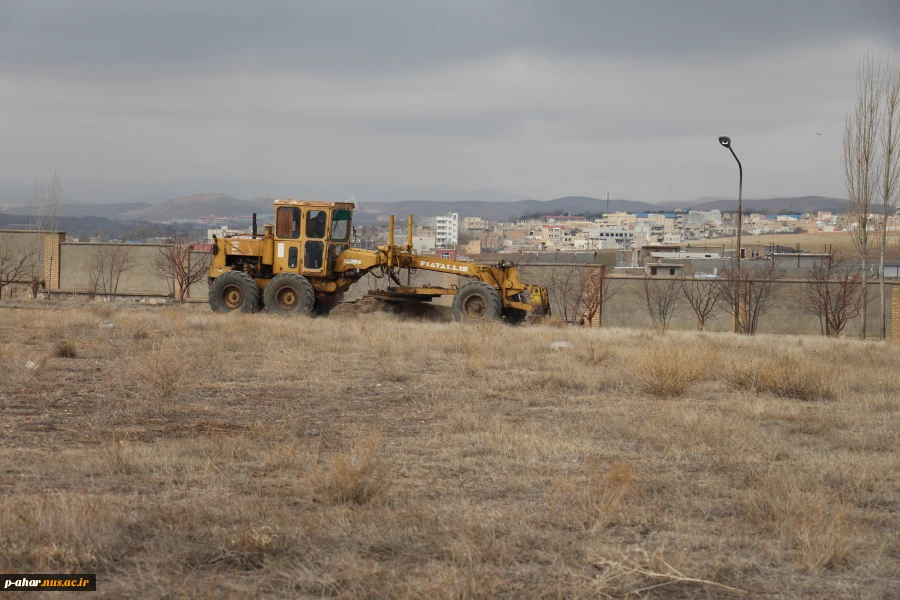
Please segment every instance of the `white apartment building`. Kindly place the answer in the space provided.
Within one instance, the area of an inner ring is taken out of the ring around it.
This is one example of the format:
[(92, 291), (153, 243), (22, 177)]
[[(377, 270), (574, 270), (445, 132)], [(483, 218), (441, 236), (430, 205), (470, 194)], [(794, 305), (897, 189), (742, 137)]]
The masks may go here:
[(207, 233), (206, 240), (208, 241), (212, 240), (214, 234), (217, 237), (224, 237), (228, 235), (246, 234), (250, 232), (246, 230), (235, 230), (231, 229), (226, 225), (221, 225), (220, 227), (213, 229), (206, 229)]
[(435, 246), (446, 248), (455, 247), (458, 242), (459, 222), (459, 217), (458, 213), (450, 213), (436, 216), (435, 239)]

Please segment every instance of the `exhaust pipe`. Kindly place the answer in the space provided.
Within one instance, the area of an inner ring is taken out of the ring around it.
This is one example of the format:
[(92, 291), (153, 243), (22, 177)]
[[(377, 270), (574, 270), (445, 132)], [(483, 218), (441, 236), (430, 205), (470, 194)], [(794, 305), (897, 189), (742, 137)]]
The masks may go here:
[(255, 213), (252, 213), (252, 239), (256, 239), (258, 231), (257, 230), (257, 213), (253, 212)]

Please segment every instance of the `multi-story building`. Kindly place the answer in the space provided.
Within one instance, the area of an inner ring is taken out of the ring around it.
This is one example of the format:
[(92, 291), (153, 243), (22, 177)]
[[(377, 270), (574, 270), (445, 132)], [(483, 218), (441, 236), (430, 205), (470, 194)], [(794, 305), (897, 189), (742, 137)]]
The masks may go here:
[(441, 247), (445, 248), (454, 247), (458, 243), (459, 221), (459, 217), (458, 213), (450, 213), (436, 216), (435, 235), (435, 241), (436, 247)]
[(463, 228), (467, 230), (484, 230), (488, 229), (489, 223), (480, 217), (476, 216), (474, 217), (465, 217), (463, 221)]

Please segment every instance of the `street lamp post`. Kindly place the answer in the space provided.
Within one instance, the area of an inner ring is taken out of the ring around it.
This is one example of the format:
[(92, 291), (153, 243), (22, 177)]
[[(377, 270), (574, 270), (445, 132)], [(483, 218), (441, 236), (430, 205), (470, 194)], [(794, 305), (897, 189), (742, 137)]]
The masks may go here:
[(729, 150), (737, 162), (739, 169), (738, 221), (737, 230), (736, 282), (735, 280), (734, 305), (735, 328), (742, 332), (744, 330), (740, 316), (741, 305), (740, 298), (741, 260), (742, 209), (742, 166), (740, 161), (733, 150), (731, 139), (727, 136), (721, 136), (717, 139), (721, 145)]

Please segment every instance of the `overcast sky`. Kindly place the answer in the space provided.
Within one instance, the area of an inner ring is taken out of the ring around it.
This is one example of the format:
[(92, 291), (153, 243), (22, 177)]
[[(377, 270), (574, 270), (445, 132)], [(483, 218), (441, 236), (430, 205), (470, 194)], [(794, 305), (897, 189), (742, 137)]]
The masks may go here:
[(611, 196), (650, 201), (736, 195), (736, 164), (715, 138), (729, 134), (745, 167), (745, 196), (808, 195), (845, 196), (839, 156), (843, 119), (855, 96), (855, 67), (868, 48), (900, 65), (900, 2), (894, 0), (615, 1), (585, 0), (383, 0), (251, 1), (0, 0), (0, 178), (25, 178), (57, 168), (62, 178), (152, 182), (198, 178), (324, 184), (407, 184), (499, 189), (541, 199), (570, 195)]

